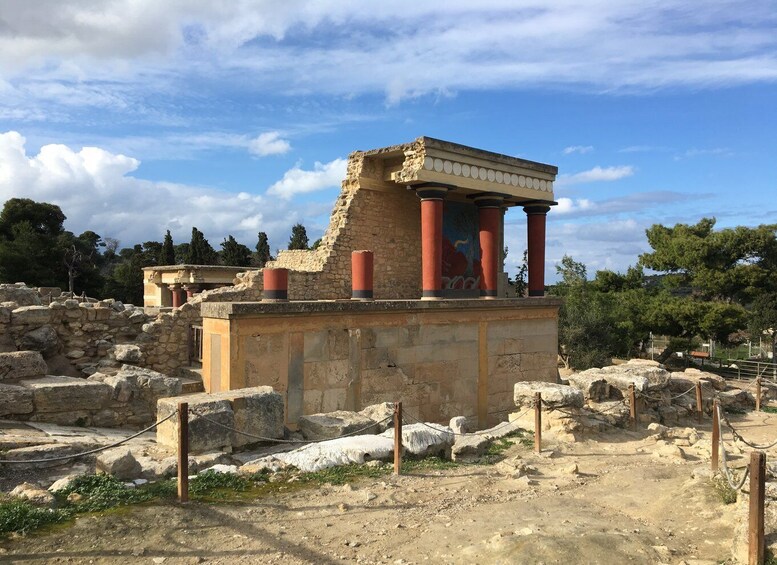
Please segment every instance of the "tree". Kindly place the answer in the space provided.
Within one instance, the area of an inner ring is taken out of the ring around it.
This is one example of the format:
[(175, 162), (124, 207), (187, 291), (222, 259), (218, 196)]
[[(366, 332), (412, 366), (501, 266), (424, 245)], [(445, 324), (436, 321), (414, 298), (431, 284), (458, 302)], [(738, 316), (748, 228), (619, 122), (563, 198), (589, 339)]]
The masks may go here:
[(233, 236), (229, 235), (221, 244), (222, 249), (221, 254), (221, 260), (222, 264), (232, 266), (249, 266), (251, 262), (251, 254), (250, 249), (246, 246), (237, 242)]
[(291, 236), (289, 241), (288, 248), (290, 250), (307, 250), (309, 247), (309, 242), (305, 227), (301, 224), (297, 223), (292, 228)]
[(258, 232), (258, 240), (256, 246), (255, 261), (255, 265), (260, 268), (263, 268), (267, 263), (273, 259), (270, 252), (270, 248), (267, 234), (264, 232)]
[(193, 227), (191, 241), (189, 245), (189, 251), (186, 263), (194, 265), (212, 265), (217, 264), (217, 255), (215, 251), (204, 236), (204, 234), (195, 227)]
[(167, 230), (165, 234), (160, 257), (158, 264), (161, 265), (176, 265), (176, 260), (175, 249), (170, 230)]
[[(527, 294), (528, 286), (528, 251), (526, 248), (523, 253), (522, 261), (517, 270), (514, 283), (516, 296), (520, 298), (525, 296)], [(505, 247), (505, 257), (507, 254), (507, 247)]]

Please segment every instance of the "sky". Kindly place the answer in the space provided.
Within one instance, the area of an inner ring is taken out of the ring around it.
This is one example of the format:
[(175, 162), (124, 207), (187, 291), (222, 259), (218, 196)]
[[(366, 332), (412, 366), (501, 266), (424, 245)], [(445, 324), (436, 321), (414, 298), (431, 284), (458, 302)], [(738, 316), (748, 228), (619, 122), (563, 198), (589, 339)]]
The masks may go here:
[[(208, 0), (0, 0), (0, 202), (16, 196), (58, 204), (67, 217), (65, 227), (76, 234), (89, 229), (127, 245), (161, 239), (168, 228), (178, 244), (189, 240), (192, 226), (200, 228), (215, 248), (229, 233), (253, 249), (258, 231), (268, 232), (272, 250), (286, 248), (292, 224), (303, 222), (312, 242), (324, 233), (351, 151), (377, 148), (430, 136), (560, 167), (554, 193), (558, 204), (547, 217), (546, 279), (555, 280), (555, 266), (566, 253), (587, 265), (589, 275), (600, 269), (624, 270), (649, 248), (644, 231), (653, 224), (695, 223), (704, 217), (716, 217), (718, 227), (773, 223), (777, 217), (777, 8), (773, 1), (573, 0), (390, 1)], [(513, 273), (526, 245), (525, 213), (516, 207), (506, 214), (507, 267)]]

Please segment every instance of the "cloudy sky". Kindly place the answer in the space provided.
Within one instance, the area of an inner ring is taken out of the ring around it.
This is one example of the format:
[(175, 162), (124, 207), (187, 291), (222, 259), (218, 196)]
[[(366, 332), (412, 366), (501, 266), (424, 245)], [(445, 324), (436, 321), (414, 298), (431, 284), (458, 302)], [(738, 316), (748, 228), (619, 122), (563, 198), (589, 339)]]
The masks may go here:
[[(93, 230), (126, 246), (161, 237), (168, 228), (178, 242), (188, 241), (193, 224), (216, 246), (229, 233), (253, 248), (257, 231), (268, 231), (273, 249), (286, 247), (292, 223), (304, 222), (313, 241), (323, 233), (351, 150), (393, 145), (425, 135), (560, 166), (556, 207), (548, 217), (548, 276), (565, 252), (588, 265), (589, 272), (604, 268), (625, 270), (647, 246), (644, 229), (654, 223), (694, 222), (715, 215), (720, 227), (774, 222), (777, 217), (777, 15), (773, 1), (572, 0), (394, 1), (198, 0), (0, 0), (0, 199), (27, 197), (61, 205), (71, 231)], [(508, 262), (512, 271), (525, 245), (525, 216), (516, 208), (507, 215)]]

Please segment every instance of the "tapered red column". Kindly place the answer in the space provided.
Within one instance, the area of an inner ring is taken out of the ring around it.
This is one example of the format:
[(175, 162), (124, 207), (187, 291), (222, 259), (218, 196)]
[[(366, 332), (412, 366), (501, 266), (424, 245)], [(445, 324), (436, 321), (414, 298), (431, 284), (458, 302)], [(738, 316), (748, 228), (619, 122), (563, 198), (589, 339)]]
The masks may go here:
[(352, 252), (352, 300), (373, 300), (373, 295), (374, 255), (372, 251), (366, 250), (358, 250)]
[(170, 285), (169, 289), (171, 293), (172, 301), (172, 307), (177, 308), (181, 306), (183, 302), (182, 299), (180, 286), (176, 284), (177, 285)]
[(422, 300), (436, 300), (442, 298), (442, 234), (443, 212), (443, 201), (448, 189), (444, 187), (434, 187), (417, 189), (417, 194), (421, 200), (422, 278)]
[(288, 300), (288, 270), (284, 268), (263, 268), (263, 302), (284, 302)]
[(480, 294), (482, 298), (492, 299), (497, 297), (498, 276), (500, 259), (500, 231), (502, 214), (501, 205), (503, 201), (502, 197), (485, 196), (474, 199), (478, 209), (479, 235), (481, 257), (482, 277)]
[(531, 298), (544, 296), (545, 239), (546, 233), (546, 215), (550, 208), (544, 205), (533, 205), (523, 207), (527, 217), (527, 236), (528, 258), (528, 294)]

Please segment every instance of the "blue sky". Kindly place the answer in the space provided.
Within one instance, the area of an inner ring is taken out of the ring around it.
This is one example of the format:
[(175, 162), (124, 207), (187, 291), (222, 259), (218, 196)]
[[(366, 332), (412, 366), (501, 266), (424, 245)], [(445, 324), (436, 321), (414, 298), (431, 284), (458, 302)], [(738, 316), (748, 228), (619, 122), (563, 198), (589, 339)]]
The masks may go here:
[[(709, 0), (704, 3), (670, 1), (449, 1), (445, 3), (328, 1), (234, 1), (219, 7), (212, 1), (92, 0), (0, 0), (0, 199), (27, 197), (60, 204), (74, 233), (89, 229), (127, 245), (161, 237), (168, 228), (178, 242), (188, 241), (192, 225), (201, 228), (215, 247), (229, 233), (253, 248), (257, 231), (268, 231), (272, 248), (285, 248), (292, 223), (304, 222), (313, 241), (323, 233), (351, 151), (407, 142), (423, 134), (559, 166), (555, 195), (560, 204), (548, 216), (547, 274), (552, 280), (555, 264), (566, 253), (587, 264), (590, 273), (605, 268), (624, 271), (647, 247), (644, 230), (654, 223), (694, 222), (715, 215), (720, 227), (774, 222), (777, 210), (777, 13), (771, 1), (740, 2)], [(508, 266), (512, 272), (525, 246), (525, 218), (516, 208), (507, 215)]]

